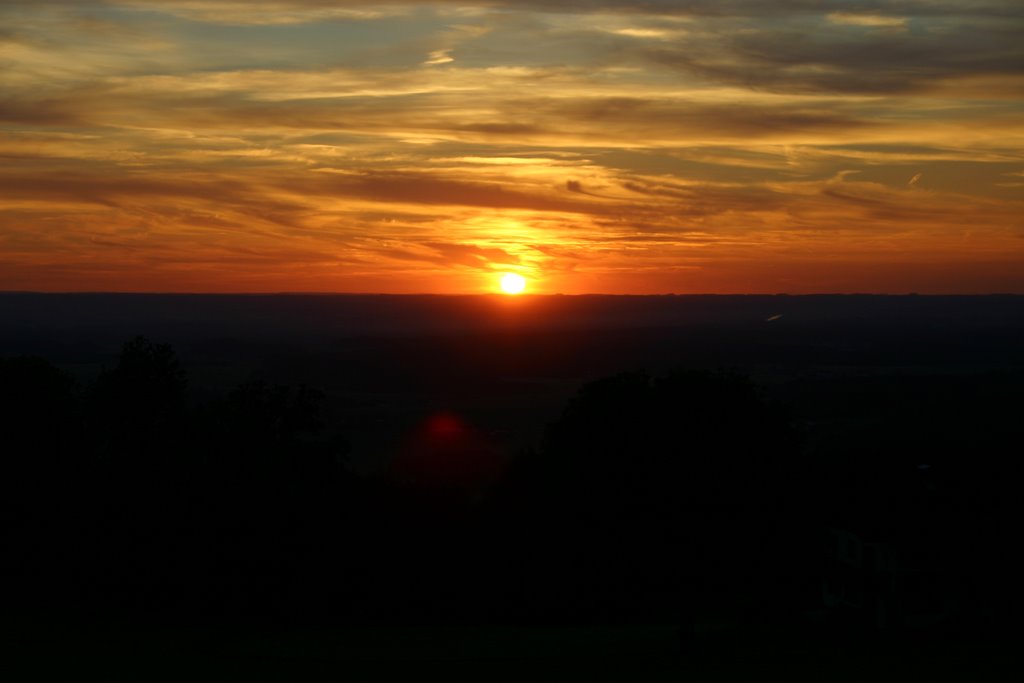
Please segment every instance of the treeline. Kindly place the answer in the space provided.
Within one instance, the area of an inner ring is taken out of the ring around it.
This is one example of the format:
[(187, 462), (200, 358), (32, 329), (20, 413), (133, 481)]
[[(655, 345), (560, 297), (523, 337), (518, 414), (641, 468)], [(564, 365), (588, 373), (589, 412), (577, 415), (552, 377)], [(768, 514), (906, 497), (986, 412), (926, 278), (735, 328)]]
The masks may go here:
[(284, 608), (291, 592), (307, 584), (298, 573), (322, 570), (342, 556), (329, 541), (351, 525), (343, 508), (350, 503), (348, 479), (343, 467), (346, 444), (318, 422), (319, 393), (307, 388), (272, 387), (262, 383), (243, 384), (221, 400), (202, 406), (186, 405), (186, 376), (171, 348), (139, 338), (124, 345), (118, 364), (85, 387), (39, 358), (13, 358), (2, 361), (5, 515), (14, 551), (7, 556), (8, 586), (17, 601), (38, 607), (182, 617), (270, 612)]
[[(809, 447), (800, 430), (746, 378), (735, 374), (679, 371), (659, 378), (631, 372), (585, 385), (547, 431), (543, 444), (500, 470), (491, 452), (462, 434), (457, 419), (436, 423), (431, 443), (390, 477), (360, 478), (346, 469), (347, 441), (321, 414), (322, 395), (314, 389), (247, 382), (217, 401), (191, 406), (186, 399), (187, 376), (170, 347), (139, 338), (125, 344), (117, 364), (85, 386), (40, 358), (0, 358), (0, 425), (3, 442), (3, 516), (9, 551), (2, 568), (9, 603), (22, 609), (186, 623), (221, 621), (270, 624), (454, 622), (668, 622), (690, 627), (696, 614), (724, 609), (745, 619), (776, 624), (820, 607), (828, 529), (923, 523), (930, 566), (957, 577), (969, 592), (1006, 569), (997, 570), (1011, 487), (982, 466), (957, 480), (901, 438), (831, 461)], [(995, 441), (987, 434), (972, 458), (991, 462)]]

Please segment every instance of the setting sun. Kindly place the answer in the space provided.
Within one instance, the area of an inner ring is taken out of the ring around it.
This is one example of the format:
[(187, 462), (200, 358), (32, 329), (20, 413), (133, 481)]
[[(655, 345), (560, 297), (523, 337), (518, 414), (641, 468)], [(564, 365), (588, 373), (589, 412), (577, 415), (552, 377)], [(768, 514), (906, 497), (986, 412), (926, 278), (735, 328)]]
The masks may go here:
[(502, 275), (500, 282), (501, 290), (506, 294), (514, 295), (522, 293), (526, 287), (526, 281), (523, 276), (513, 273), (506, 273)]

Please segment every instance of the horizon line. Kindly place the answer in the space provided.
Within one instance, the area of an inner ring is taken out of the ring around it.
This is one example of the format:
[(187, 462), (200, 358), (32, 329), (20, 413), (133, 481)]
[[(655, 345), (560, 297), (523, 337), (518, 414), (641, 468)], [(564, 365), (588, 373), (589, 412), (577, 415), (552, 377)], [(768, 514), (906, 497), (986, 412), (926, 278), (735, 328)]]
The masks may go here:
[(388, 297), (443, 297), (460, 298), (489, 297), (513, 300), (527, 298), (564, 297), (733, 297), (760, 296), (811, 297), (815, 296), (940, 297), (1013, 297), (1024, 296), (1024, 292), (997, 292), (975, 293), (953, 292), (932, 293), (910, 292), (808, 292), (802, 293), (780, 292), (749, 292), (741, 293), (699, 292), (681, 293), (677, 292), (647, 293), (643, 294), (592, 292), (570, 294), (558, 292), (552, 293), (526, 293), (511, 295), (499, 292), (461, 293), (421, 292), (396, 293), (380, 292), (287, 291), (233, 292), (202, 291), (198, 292), (178, 291), (63, 290), (57, 291), (35, 290), (0, 290), (0, 295), (109, 295), (140, 296), (361, 296)]

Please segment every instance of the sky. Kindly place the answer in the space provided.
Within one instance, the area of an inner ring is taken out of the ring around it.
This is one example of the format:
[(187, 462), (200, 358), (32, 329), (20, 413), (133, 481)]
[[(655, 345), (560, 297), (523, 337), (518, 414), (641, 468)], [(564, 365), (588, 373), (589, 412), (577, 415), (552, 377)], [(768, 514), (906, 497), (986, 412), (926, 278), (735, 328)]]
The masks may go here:
[(64, 291), (478, 293), (496, 291), (501, 273), (520, 273), (533, 293), (1024, 293), (1024, 16), (1018, 0), (640, 0), (366, 2), (361, 0), (0, 0), (0, 290)]

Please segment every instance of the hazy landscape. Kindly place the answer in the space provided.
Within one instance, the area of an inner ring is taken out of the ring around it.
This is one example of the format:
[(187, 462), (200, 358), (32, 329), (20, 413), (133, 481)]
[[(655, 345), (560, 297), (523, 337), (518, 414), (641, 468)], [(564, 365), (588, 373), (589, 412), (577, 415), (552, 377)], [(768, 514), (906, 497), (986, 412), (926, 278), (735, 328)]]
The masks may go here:
[(739, 370), (800, 412), (825, 410), (857, 387), (878, 393), (873, 403), (898, 401), (884, 386), (897, 383), (895, 391), (928, 392), (929, 382), (1017, 372), (1024, 366), (1024, 304), (1018, 296), (605, 296), (508, 298), (495, 296), (189, 295), (48, 294), (0, 294), (0, 353), (40, 355), (85, 381), (114, 362), (122, 344), (137, 334), (173, 346), (189, 374), (188, 391), (195, 401), (221, 394), (251, 378), (287, 385), (306, 384), (326, 391), (326, 405), (357, 445), (351, 457), (355, 466), (384, 463), (400, 438), (433, 412), (452, 409), (468, 416), (510, 451), (537, 445), (544, 424), (553, 419), (583, 382), (619, 372), (644, 369), (656, 373), (674, 368)]
[[(640, 665), (654, 681), (691, 673), (743, 677), (752, 656), (804, 674), (856, 649), (849, 676), (878, 667), (949, 675), (999, 666), (1017, 592), (1008, 536), (1019, 507), (1019, 420), (1024, 374), (1024, 298), (1013, 296), (857, 296), (460, 297), (303, 295), (218, 296), (7, 293), (0, 296), (0, 331), (11, 539), (18, 550), (6, 567), (16, 622), (50, 633), (73, 660), (94, 666), (122, 656), (91, 640), (94, 627), (138, 652), (124, 662), (145, 669), (175, 648), (177, 667), (202, 667), (214, 681), (227, 671), (358, 671), (370, 681), (425, 664), (477, 677), (501, 660), (510, 677), (565, 670), (603, 672), (613, 680)], [(893, 570), (841, 563), (843, 535), (892, 559)], [(923, 577), (912, 586), (881, 589), (893, 572)]]

